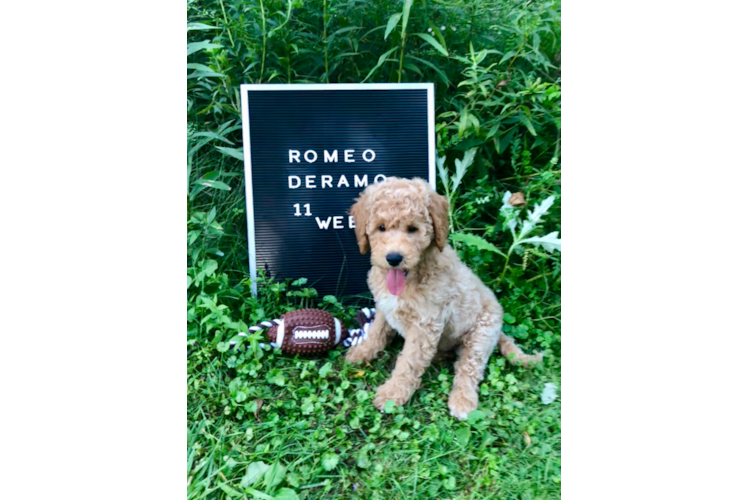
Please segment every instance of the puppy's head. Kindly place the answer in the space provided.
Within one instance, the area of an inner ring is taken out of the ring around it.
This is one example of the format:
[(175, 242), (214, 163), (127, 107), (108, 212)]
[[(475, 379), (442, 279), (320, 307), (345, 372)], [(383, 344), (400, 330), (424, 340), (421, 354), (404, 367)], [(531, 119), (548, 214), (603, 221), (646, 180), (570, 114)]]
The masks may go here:
[(356, 237), (362, 255), (371, 249), (371, 261), (373, 265), (387, 270), (387, 286), (390, 293), (397, 295), (403, 292), (408, 274), (419, 266), (425, 251), (432, 246), (441, 251), (447, 243), (448, 229), (448, 203), (445, 197), (439, 195), (422, 179), (411, 180), (391, 177), (382, 182), (371, 185), (365, 190), (351, 208), (350, 212), (354, 219)]

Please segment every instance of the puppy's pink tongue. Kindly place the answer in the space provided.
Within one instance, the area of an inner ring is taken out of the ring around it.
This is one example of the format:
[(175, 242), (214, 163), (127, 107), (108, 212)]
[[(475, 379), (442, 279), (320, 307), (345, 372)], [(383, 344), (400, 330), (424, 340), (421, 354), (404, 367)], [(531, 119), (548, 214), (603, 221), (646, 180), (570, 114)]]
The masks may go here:
[(391, 267), (388, 271), (386, 282), (387, 280), (387, 287), (390, 293), (394, 295), (398, 295), (404, 292), (405, 284), (405, 272), (401, 269), (392, 269)]

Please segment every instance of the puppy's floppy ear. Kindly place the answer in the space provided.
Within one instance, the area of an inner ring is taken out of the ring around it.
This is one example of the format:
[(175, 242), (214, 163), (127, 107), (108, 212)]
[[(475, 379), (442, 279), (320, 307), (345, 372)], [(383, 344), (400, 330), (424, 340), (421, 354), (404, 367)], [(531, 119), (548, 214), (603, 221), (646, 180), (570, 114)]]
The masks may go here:
[(447, 244), (449, 229), (449, 220), (448, 218), (449, 204), (445, 197), (433, 191), (429, 193), (429, 199), (428, 210), (433, 222), (434, 232), (434, 241), (438, 249), (442, 251)]
[(359, 248), (361, 254), (366, 254), (369, 249), (369, 241), (366, 231), (366, 227), (368, 222), (369, 212), (366, 194), (364, 190), (349, 211), (349, 214), (353, 216), (355, 226), (354, 230)]

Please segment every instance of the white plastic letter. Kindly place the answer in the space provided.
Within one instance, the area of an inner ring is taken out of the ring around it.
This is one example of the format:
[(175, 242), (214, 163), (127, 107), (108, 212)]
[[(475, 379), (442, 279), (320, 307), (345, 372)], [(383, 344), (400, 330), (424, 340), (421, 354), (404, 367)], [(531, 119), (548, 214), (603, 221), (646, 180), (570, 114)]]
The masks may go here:
[[(378, 174), (375, 178), (374, 181), (375, 183), (384, 181), (386, 178), (386, 176), (382, 174)], [(381, 176), (381, 180), (380, 178)]]
[[(312, 163), (316, 162), (318, 156), (317, 155), (316, 151), (312, 150), (307, 150), (304, 154), (304, 158), (308, 163)], [(310, 160), (308, 157), (309, 153), (312, 153), (313, 155), (313, 159)]]
[(332, 154), (329, 154), (327, 150), (324, 150), (324, 161), (325, 163), (332, 162), (338, 162), (338, 152), (337, 150), (333, 150)]
[(332, 181), (333, 177), (330, 175), (322, 175), (321, 178), (321, 187), (324, 189), (326, 185), (331, 188), (333, 187), (332, 185)]
[(343, 217), (341, 216), (336, 216), (332, 219), (334, 220), (333, 225), (334, 229), (343, 229), (343, 227), (342, 223)]
[(354, 218), (353, 216), (349, 216), (349, 228), (351, 229), (355, 229), (355, 223)]
[(322, 221), (319, 217), (315, 217), (317, 223), (320, 229), (328, 229), (330, 224), (331, 219), (329, 216), (326, 220)]
[[(374, 151), (370, 149), (368, 149), (363, 152), (362, 157), (365, 160), (363, 161), (369, 162), (373, 161), (376, 157), (376, 155)], [(367, 159), (367, 152), (372, 154), (370, 159)]]
[(345, 176), (346, 175), (341, 175), (341, 176), (337, 185), (338, 188), (340, 188), (342, 184), (345, 184), (346, 187), (350, 187), (350, 186)]
[[(300, 177), (291, 175), (288, 178), (289, 189), (295, 189), (301, 186), (301, 181)], [(294, 186), (294, 182), (295, 180), (295, 184)]]
[(351, 157), (355, 150), (351, 149), (350, 149), (344, 151), (344, 158), (345, 162), (349, 163), (351, 162), (355, 162), (355, 160)]
[(297, 163), (300, 163), (300, 151), (296, 150), (289, 150), (289, 163), (293, 163), (294, 159)]
[(358, 175), (354, 175), (354, 187), (363, 187), (368, 186), (368, 174), (366, 174), (361, 178), (360, 179)]
[(310, 189), (318, 187), (314, 184), (314, 183), (316, 176), (317, 175), (309, 175), (305, 176), (305, 182), (306, 188)]

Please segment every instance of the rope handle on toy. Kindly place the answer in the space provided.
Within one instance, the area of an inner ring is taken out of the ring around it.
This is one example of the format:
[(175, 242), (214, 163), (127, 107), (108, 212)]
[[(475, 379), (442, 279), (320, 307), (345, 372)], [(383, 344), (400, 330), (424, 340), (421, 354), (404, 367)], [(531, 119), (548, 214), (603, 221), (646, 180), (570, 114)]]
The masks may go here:
[(362, 328), (349, 330), (349, 337), (342, 341), (342, 345), (347, 348), (352, 347), (361, 343), (366, 339), (369, 329), (375, 318), (376, 309), (374, 308), (369, 309), (365, 307), (356, 315), (356, 319), (361, 327)]
[[(255, 333), (262, 330), (269, 328), (275, 325), (279, 325), (283, 323), (283, 320), (279, 319), (274, 319), (270, 321), (264, 321), (257, 325), (249, 327), (248, 329), (251, 333)], [(244, 337), (249, 336), (245, 333), (241, 332), (237, 335)], [(275, 343), (268, 343), (272, 347), (280, 347)], [(229, 346), (234, 347), (236, 343), (235, 341), (231, 341)], [(260, 348), (265, 348), (267, 344), (259, 343)]]

